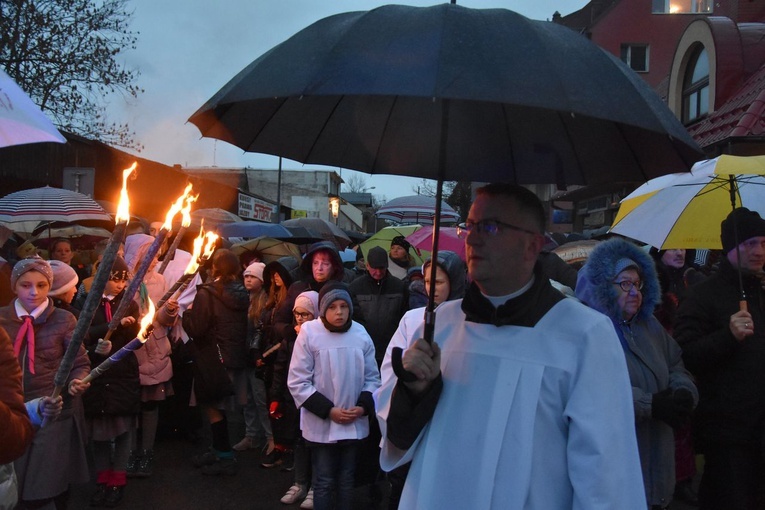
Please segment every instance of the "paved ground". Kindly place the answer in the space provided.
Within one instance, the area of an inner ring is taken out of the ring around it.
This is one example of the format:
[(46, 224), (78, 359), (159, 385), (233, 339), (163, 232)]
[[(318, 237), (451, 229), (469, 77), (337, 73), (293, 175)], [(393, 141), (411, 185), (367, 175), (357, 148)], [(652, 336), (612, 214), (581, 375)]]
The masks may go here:
[[(129, 479), (120, 509), (155, 510), (188, 510), (203, 509), (225, 510), (232, 509), (269, 510), (298, 508), (300, 504), (284, 505), (279, 501), (293, 482), (293, 473), (279, 468), (264, 469), (260, 466), (261, 454), (256, 449), (238, 453), (239, 473), (234, 476), (213, 477), (202, 475), (190, 462), (191, 456), (204, 450), (207, 443), (204, 439), (192, 442), (177, 435), (164, 433), (156, 442), (154, 475), (144, 479)], [(388, 507), (383, 495), (386, 491), (385, 482), (379, 482), (375, 488), (381, 496), (376, 506), (370, 498), (371, 486), (357, 487), (354, 496), (354, 509), (363, 510)], [(89, 508), (89, 498), (95, 490), (95, 482), (73, 487), (70, 499), (70, 509), (76, 510)], [(242, 437), (241, 424), (232, 424), (232, 437), (235, 441)]]

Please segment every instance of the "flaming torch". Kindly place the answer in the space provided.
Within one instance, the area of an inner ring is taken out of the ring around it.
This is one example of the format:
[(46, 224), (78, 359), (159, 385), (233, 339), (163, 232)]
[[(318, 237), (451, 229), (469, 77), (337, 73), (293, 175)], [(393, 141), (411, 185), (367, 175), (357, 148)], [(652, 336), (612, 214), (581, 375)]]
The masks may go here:
[(137, 167), (136, 162), (130, 168), (123, 170), (123, 181), (118, 208), (115, 218), (115, 226), (93, 280), (92, 285), (81, 311), (70, 342), (60, 364), (54, 379), (54, 390), (52, 394), (53, 399), (58, 397), (65, 385), (84, 338), (89, 328), (96, 310), (100, 302), (120, 245), (124, 240), (126, 228), (130, 218), (129, 209), (129, 198), (127, 192), (127, 180)]
[(182, 217), (182, 224), (166, 254), (163, 261), (158, 270), (158, 274), (163, 274), (169, 263), (173, 258), (174, 254), (177, 249), (179, 244), (191, 223), (191, 215), (190, 217), (191, 204), (197, 200), (199, 195), (188, 195), (186, 199), (184, 207), (181, 209)]
[(191, 190), (192, 186), (190, 183), (185, 189), (183, 194), (179, 197), (171, 207), (167, 214), (165, 222), (149, 248), (147, 253), (141, 264), (132, 278), (117, 309), (113, 314), (112, 319), (108, 327), (109, 329), (103, 340), (108, 340), (120, 324), (120, 322), (127, 312), (128, 307), (140, 285), (150, 265), (168, 234), (172, 229), (172, 224), (174, 216), (183, 208), (183, 205)]
[(188, 284), (199, 269), (199, 261), (202, 255), (203, 247), (205, 239), (204, 230), (201, 226), (199, 235), (194, 239), (193, 246), (193, 252), (190, 260), (183, 274), (158, 302), (157, 308), (161, 308), (167, 300), (177, 293), (181, 294)]
[(136, 338), (132, 340), (115, 353), (105, 360), (91, 371), (82, 381), (86, 383), (90, 382), (101, 375), (110, 368), (115, 363), (126, 357), (129, 353), (134, 351), (141, 347), (147, 340), (151, 333), (152, 324), (155, 312), (155, 308), (153, 302), (149, 299), (149, 307), (148, 311), (141, 321), (141, 328)]

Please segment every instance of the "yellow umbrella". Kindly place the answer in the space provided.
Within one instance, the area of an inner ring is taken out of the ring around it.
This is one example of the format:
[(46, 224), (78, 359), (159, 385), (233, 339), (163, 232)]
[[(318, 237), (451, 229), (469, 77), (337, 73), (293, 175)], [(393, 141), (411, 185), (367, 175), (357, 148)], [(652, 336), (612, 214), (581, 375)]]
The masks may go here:
[(765, 217), (765, 156), (724, 156), (696, 163), (690, 173), (672, 174), (652, 179), (622, 200), (619, 211), (609, 232), (629, 237), (646, 243), (659, 249), (721, 249), (720, 230), (721, 223), (735, 207), (745, 207)]

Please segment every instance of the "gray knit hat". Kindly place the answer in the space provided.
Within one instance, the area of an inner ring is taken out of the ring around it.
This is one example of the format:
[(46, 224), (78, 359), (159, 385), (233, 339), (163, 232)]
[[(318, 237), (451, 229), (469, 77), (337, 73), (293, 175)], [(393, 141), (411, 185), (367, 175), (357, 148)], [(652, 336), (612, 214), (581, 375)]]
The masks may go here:
[(325, 317), (327, 309), (328, 309), (331, 303), (337, 300), (343, 300), (348, 304), (351, 316), (353, 313), (353, 305), (348, 286), (344, 283), (331, 281), (323, 286), (319, 294), (319, 312), (321, 317)]
[(49, 294), (51, 297), (62, 295), (77, 285), (78, 281), (78, 276), (75, 270), (69, 265), (64, 262), (56, 260), (50, 260), (49, 264), (53, 272), (53, 280)]

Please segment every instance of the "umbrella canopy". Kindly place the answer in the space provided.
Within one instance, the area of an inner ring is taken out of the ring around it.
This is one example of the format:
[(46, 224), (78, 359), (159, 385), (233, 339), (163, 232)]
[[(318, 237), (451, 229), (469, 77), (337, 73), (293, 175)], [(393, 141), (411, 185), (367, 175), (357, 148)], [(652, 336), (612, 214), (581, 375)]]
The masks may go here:
[(305, 227), (295, 226), (286, 226), (285, 228), (290, 232), (292, 236), (289, 241), (295, 244), (311, 244), (318, 241), (322, 241), (323, 237), (319, 233)]
[(343, 250), (353, 243), (345, 232), (335, 224), (320, 218), (296, 218), (294, 219), (286, 220), (281, 223), (284, 226), (289, 228), (294, 227), (304, 227), (320, 235), (322, 239), (330, 241), (336, 244), (339, 250)]
[[(439, 234), (439, 249), (449, 250), (455, 252), (464, 261), (466, 261), (466, 256), (465, 241), (457, 236), (457, 227), (440, 227)], [(408, 235), (406, 239), (414, 247), (421, 252), (421, 258), (424, 260), (430, 256), (433, 242), (433, 225), (428, 225), (421, 228)]]
[(619, 211), (609, 231), (644, 242), (659, 249), (683, 248), (688, 249), (721, 249), (720, 229), (721, 223), (735, 207), (746, 207), (765, 217), (765, 156), (740, 157), (723, 155), (717, 158), (700, 162), (694, 165), (690, 173), (668, 175), (649, 181), (622, 200)]
[(219, 225), (217, 229), (218, 234), (222, 237), (229, 238), (233, 237), (250, 238), (256, 238), (264, 236), (283, 239), (292, 237), (291, 232), (283, 226), (278, 224), (258, 222), (256, 221), (236, 221)]
[(74, 249), (80, 249), (92, 247), (101, 240), (110, 238), (111, 234), (109, 230), (99, 227), (93, 227), (75, 224), (65, 226), (58, 226), (49, 228), (45, 228), (39, 232), (38, 238), (34, 241), (36, 245), (47, 249), (52, 240), (59, 238), (65, 238), (70, 240)]
[(551, 251), (559, 256), (564, 261), (578, 269), (585, 263), (593, 249), (601, 242), (597, 240), (579, 240), (565, 243), (552, 249)]
[(0, 69), (0, 147), (42, 142), (49, 142), (66, 143), (66, 140), (39, 108), (29, 97), (4, 71)]
[[(362, 252), (365, 259), (369, 250), (373, 247), (379, 246), (388, 251), (390, 250), (390, 244), (393, 238), (401, 236), (406, 238), (409, 235), (422, 227), (419, 225), (408, 225), (406, 226), (393, 226), (385, 227), (374, 234), (368, 239), (359, 245), (359, 248)], [(419, 265), (423, 262), (421, 255), (413, 250), (409, 251)], [(432, 248), (429, 245), (428, 249)]]
[(86, 220), (97, 220), (109, 222), (113, 221), (107, 212), (94, 200), (86, 195), (68, 190), (47, 186), (40, 188), (28, 189), (12, 193), (0, 198), (0, 222), (15, 232), (32, 232), (41, 222), (50, 221), (74, 222)]
[(299, 262), (302, 260), (300, 250), (295, 244), (272, 238), (265, 236), (242, 242), (233, 244), (230, 249), (238, 256), (248, 251), (256, 251), (261, 254), (262, 260), (266, 264), (284, 257), (293, 257)]
[(367, 172), (418, 176), (432, 179), (513, 182), (517, 183), (592, 184), (617, 181), (642, 181), (673, 171), (683, 171), (703, 156), (696, 143), (655, 92), (626, 65), (575, 31), (554, 23), (531, 20), (506, 9), (478, 10), (450, 4), (421, 8), (389, 4), (367, 12), (344, 13), (320, 20), (262, 55), (231, 80), (190, 118), (204, 136), (225, 140), (247, 151), (278, 155), (301, 162), (343, 167)]
[[(434, 219), (436, 208), (436, 201), (434, 197), (419, 195), (413, 195), (396, 198), (387, 202), (384, 206), (380, 207), (375, 214), (378, 218), (404, 224), (432, 224)], [(443, 201), (441, 207), (441, 222), (455, 223), (460, 220), (459, 213)]]
[[(437, 179), (434, 257), (437, 253), (439, 216), (443, 180), (557, 184), (561, 188), (575, 184), (589, 185), (617, 181), (642, 181), (674, 171), (684, 171), (703, 154), (686, 130), (651, 87), (621, 61), (576, 32), (555, 23), (531, 20), (507, 9), (471, 9), (451, 3), (422, 8), (389, 4), (367, 12), (342, 13), (316, 22), (257, 58), (189, 118), (205, 136), (227, 141), (247, 151), (271, 154), (303, 162), (337, 166), (366, 172), (416, 176)], [(435, 323), (426, 319), (424, 338), (431, 339)], [(433, 291), (426, 309), (434, 311)]]
[(241, 217), (229, 211), (219, 208), (202, 208), (191, 212), (192, 223), (198, 226), (204, 219), (204, 225), (206, 230), (214, 229), (219, 226), (225, 224), (243, 221)]

